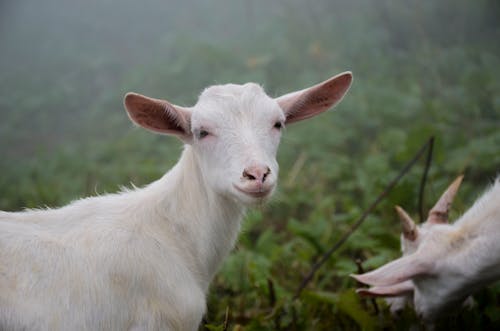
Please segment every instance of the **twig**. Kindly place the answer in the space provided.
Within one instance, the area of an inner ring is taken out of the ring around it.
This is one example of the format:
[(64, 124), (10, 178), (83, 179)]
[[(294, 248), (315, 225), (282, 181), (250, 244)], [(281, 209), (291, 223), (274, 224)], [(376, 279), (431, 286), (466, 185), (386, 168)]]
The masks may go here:
[(274, 307), (276, 303), (276, 295), (275, 293), (273, 281), (269, 278), (268, 277), (267, 282), (269, 294), (269, 303), (271, 307)]
[(320, 260), (314, 264), (310, 271), (303, 279), (300, 285), (293, 296), (293, 300), (298, 298), (303, 290), (308, 284), (318, 270), (330, 257), (352, 234), (364, 221), (366, 218), (374, 209), (387, 195), (399, 181), (414, 165), (418, 161), (422, 155), (432, 144), (434, 137), (431, 137), (419, 150), (411, 160), (407, 163), (396, 177), (388, 184), (384, 190), (368, 208), (363, 213), (360, 217), (351, 227), (328, 251), (324, 253)]
[[(271, 308), (274, 309), (274, 308), (276, 304), (276, 295), (274, 287), (274, 284), (271, 278), (267, 278), (267, 282), (269, 294), (269, 303)], [(281, 313), (277, 313), (274, 318), (274, 322), (275, 326), (274, 327), (277, 331), (281, 330)]]
[(306, 160), (307, 160), (307, 154), (303, 151), (296, 160), (293, 165), (289, 173), (287, 183), (286, 181), (286, 186), (290, 187), (291, 186), (293, 185), (296, 179), (304, 165)]
[(295, 308), (292, 304), (291, 311), (292, 309), (292, 325), (291, 329), (292, 331), (296, 331), (297, 329), (297, 313)]
[(225, 319), (224, 321), (222, 330), (225, 331), (227, 331), (229, 326), (229, 306), (227, 306), (226, 309), (225, 315)]
[(428, 150), (424, 171), (421, 180), (419, 191), (418, 209), (419, 211), (420, 223), (424, 222), (424, 196), (425, 186), (427, 179), (428, 172), (432, 161), (434, 142), (434, 137), (431, 137), (429, 141)]

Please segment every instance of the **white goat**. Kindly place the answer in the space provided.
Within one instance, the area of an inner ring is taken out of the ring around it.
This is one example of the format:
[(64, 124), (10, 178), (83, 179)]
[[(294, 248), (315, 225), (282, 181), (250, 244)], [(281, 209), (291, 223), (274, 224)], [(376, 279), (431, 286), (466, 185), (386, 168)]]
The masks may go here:
[(160, 179), (141, 189), (79, 200), (59, 209), (33, 210), (18, 213), (0, 212), (0, 330), (196, 330), (205, 311), (205, 297), (210, 281), (236, 240), (245, 208), (266, 201), (275, 189), (279, 167), (275, 159), (283, 125), (320, 114), (341, 100), (351, 84), (352, 74), (346, 72), (310, 88), (272, 99), (256, 84), (212, 86), (206, 89), (192, 108), (183, 108), (164, 101), (132, 93), (126, 95), (124, 103), (129, 116), (137, 124), (154, 132), (177, 136), (186, 144), (179, 162)]
[[(448, 223), (448, 217), (450, 208), (464, 176), (459, 176), (447, 189), (442, 195), (438, 201), (429, 212), (427, 220), (419, 226), (418, 226), (402, 207), (396, 205), (395, 209), (401, 221), (402, 232), (400, 238), (402, 255), (407, 256), (416, 252), (420, 244), (430, 228), (435, 224), (444, 223)], [(413, 298), (413, 285), (411, 281), (406, 282), (385, 289), (385, 295), (390, 295), (389, 290), (401, 292), (401, 295), (393, 297), (386, 298), (386, 301), (390, 307), (391, 314), (395, 315), (402, 311), (408, 304), (412, 304)], [(368, 289), (359, 289), (358, 292), (365, 295), (376, 295), (382, 293), (376, 293)]]
[(373, 271), (360, 275), (353, 275), (354, 279), (374, 287), (367, 289), (359, 289), (360, 294), (376, 296), (398, 296), (414, 292), (414, 306), (417, 314), (427, 321), (432, 321), (461, 303), (471, 294), (500, 278), (500, 177), (496, 180), (492, 187), (478, 199), (472, 207), (453, 224), (446, 224), (449, 204), (462, 178), (458, 178), (439, 201), (443, 202), (426, 223), (415, 232), (420, 237), (416, 251), (389, 263)]

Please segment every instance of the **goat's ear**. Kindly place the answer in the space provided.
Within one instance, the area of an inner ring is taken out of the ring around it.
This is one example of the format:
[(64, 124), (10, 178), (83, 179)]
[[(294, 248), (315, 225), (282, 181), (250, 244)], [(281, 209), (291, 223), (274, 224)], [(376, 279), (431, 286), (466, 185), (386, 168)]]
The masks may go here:
[(417, 276), (432, 273), (433, 265), (419, 259), (418, 254), (416, 253), (411, 255), (394, 260), (379, 268), (367, 273), (360, 275), (350, 275), (359, 282), (374, 286), (389, 286), (403, 282)]
[(290, 93), (277, 98), (276, 100), (284, 112), (286, 117), (286, 123), (291, 123), (309, 118), (319, 114), (327, 110), (339, 102), (347, 92), (352, 82), (352, 76), (351, 72), (344, 72), (316, 85), (306, 89)]
[(126, 93), (124, 100), (124, 105), (131, 120), (138, 125), (142, 127), (157, 133), (173, 135), (177, 136), (183, 140), (187, 140), (191, 137), (190, 126), (191, 111), (186, 108), (176, 106), (164, 100), (151, 98), (135, 93)]
[(449, 211), (454, 198), (459, 188), (464, 176), (460, 174), (453, 182), (442, 195), (438, 201), (435, 205), (429, 212), (427, 222), (433, 224), (448, 223)]
[(356, 290), (357, 293), (364, 296), (379, 297), (388, 297), (399, 296), (409, 294), (414, 291), (414, 286), (412, 280), (408, 280), (394, 285), (388, 286), (378, 286), (367, 288), (361, 288)]
[(402, 231), (404, 238), (410, 241), (414, 241), (417, 239), (418, 235), (418, 229), (411, 217), (406, 213), (404, 209), (399, 206), (395, 206), (395, 209), (400, 219), (402, 228)]

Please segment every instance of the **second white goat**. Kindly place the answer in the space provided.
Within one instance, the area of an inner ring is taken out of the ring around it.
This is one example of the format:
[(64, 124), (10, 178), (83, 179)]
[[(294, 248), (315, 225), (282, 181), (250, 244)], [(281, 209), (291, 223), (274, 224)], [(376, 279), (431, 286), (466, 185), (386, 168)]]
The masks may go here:
[(450, 186), (431, 213), (427, 222), (420, 228), (412, 227), (419, 239), (411, 241), (416, 250), (371, 272), (352, 276), (358, 281), (372, 286), (371, 288), (358, 290), (361, 294), (375, 296), (396, 296), (407, 295), (413, 292), (413, 303), (416, 311), (425, 321), (432, 321), (463, 302), (471, 294), (500, 278), (500, 178), (476, 201), (472, 207), (453, 224), (447, 224), (448, 208), (461, 180), (460, 177)]

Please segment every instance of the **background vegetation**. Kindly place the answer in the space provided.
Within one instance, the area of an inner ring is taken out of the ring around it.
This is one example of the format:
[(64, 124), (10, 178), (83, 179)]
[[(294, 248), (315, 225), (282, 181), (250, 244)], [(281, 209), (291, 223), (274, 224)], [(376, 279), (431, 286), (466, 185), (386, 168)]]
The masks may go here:
[[(352, 70), (355, 76), (353, 87), (337, 110), (288, 128), (279, 153), (281, 189), (273, 203), (249, 212), (239, 243), (210, 288), (207, 321), (211, 330), (223, 330), (225, 319), (230, 330), (297, 330), (406, 329), (419, 323), (409, 308), (398, 318), (391, 317), (383, 300), (377, 300), (378, 312), (370, 301), (360, 300), (354, 293), (355, 284), (347, 275), (357, 271), (357, 258), (367, 270), (399, 256), (399, 225), (392, 208), (397, 203), (416, 215), (421, 163), (411, 171), (344, 246), (323, 266), (297, 301), (291, 299), (302, 278), (319, 258), (347, 229), (430, 135), (435, 135), (437, 144), (425, 196), (427, 209), (457, 174), (465, 172), (465, 180), (454, 206), (453, 219), (466, 209), (498, 173), (500, 161), (500, 3), (495, 0), (310, 0), (242, 1), (162, 0), (8, 1), (0, 2), (0, 210), (18, 210), (25, 207), (59, 206), (83, 196), (113, 191), (131, 182), (139, 186), (157, 179), (176, 162), (181, 150), (180, 142), (131, 127), (121, 103), (124, 93), (131, 90), (190, 106), (204, 86), (216, 83), (255, 81), (263, 85), (272, 96), (305, 87), (345, 70)], [(496, 284), (477, 294), (475, 308), (458, 312), (438, 324), (441, 329), (492, 329), (500, 327), (500, 287)]]

